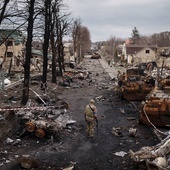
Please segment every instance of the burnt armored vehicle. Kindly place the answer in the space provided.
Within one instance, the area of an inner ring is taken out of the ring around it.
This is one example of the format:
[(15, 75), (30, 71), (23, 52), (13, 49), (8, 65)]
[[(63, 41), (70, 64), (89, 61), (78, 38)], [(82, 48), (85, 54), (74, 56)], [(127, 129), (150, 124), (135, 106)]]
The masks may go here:
[(170, 79), (164, 79), (159, 82), (160, 86), (153, 89), (147, 97), (146, 101), (143, 104), (142, 109), (140, 115), (140, 122), (144, 123), (148, 125), (153, 125), (159, 127), (169, 127), (170, 125)]
[(150, 76), (149, 76), (145, 73), (143, 68), (136, 67), (132, 67), (128, 69), (127, 68), (126, 73), (124, 73), (118, 77), (119, 92), (122, 99), (125, 99), (131, 101), (140, 101), (145, 100), (145, 98), (150, 92), (154, 87), (155, 83), (155, 80)]

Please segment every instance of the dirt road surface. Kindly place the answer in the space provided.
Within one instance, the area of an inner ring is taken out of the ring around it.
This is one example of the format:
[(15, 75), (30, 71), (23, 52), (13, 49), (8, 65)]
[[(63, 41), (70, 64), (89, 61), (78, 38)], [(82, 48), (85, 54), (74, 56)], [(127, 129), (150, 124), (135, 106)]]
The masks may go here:
[[(22, 155), (26, 155), (31, 156), (35, 164), (34, 169), (47, 170), (59, 170), (70, 167), (76, 170), (138, 170), (136, 169), (145, 170), (145, 165), (135, 163), (128, 155), (129, 150), (137, 151), (144, 146), (151, 146), (157, 144), (158, 140), (153, 134), (151, 129), (145, 125), (138, 124), (139, 111), (135, 107), (139, 106), (141, 102), (136, 102), (132, 103), (127, 101), (121, 101), (116, 95), (114, 91), (115, 83), (113, 79), (117, 72), (116, 68), (110, 67), (101, 59), (95, 59), (85, 58), (81, 65), (81, 69), (90, 72), (89, 77), (84, 80), (73, 80), (69, 88), (67, 87), (58, 87), (57, 91), (53, 97), (63, 99), (69, 103), (69, 112), (67, 113), (72, 119), (76, 121), (75, 125), (60, 132), (60, 134), (48, 135), (42, 139), (38, 139), (34, 134), (27, 134), (19, 137), (17, 132), (19, 121), (14, 117), (11, 119), (2, 119), (1, 122), (0, 133), (1, 131), (0, 166), (0, 170), (17, 170), (22, 169), (20, 164), (19, 157)], [(86, 123), (84, 119), (84, 112), (85, 106), (89, 103), (90, 99), (95, 99), (95, 105), (97, 106), (99, 119), (98, 128), (98, 134), (96, 129), (94, 138), (90, 139), (86, 137)], [(129, 136), (129, 130), (131, 128), (137, 129), (137, 136)], [(11, 144), (7, 143), (7, 138), (14, 140), (18, 139), (19, 143)], [(13, 92), (1, 92), (1, 96), (8, 95), (8, 99)], [(21, 97), (21, 92), (16, 92), (17, 102)], [(1, 100), (1, 107), (6, 104), (2, 98)], [(51, 83), (50, 88), (55, 87)], [(2, 118), (5, 115), (1, 112)]]

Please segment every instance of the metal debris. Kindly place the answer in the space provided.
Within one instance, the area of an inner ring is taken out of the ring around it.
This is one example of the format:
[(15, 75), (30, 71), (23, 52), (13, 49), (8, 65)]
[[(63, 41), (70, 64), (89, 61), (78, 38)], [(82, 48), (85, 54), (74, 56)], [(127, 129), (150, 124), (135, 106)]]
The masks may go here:
[(122, 129), (119, 127), (113, 127), (112, 130), (112, 134), (116, 136), (122, 136), (122, 132), (120, 130)]
[(123, 151), (119, 151), (121, 152), (116, 152), (115, 155), (117, 156), (124, 157), (127, 153)]
[(130, 128), (129, 131), (129, 136), (134, 137), (138, 136), (137, 135), (137, 129), (133, 128)]
[(170, 165), (170, 158), (169, 160), (170, 152), (170, 136), (168, 136), (160, 143), (155, 146), (151, 146), (142, 147), (139, 151), (133, 152), (131, 149), (129, 152), (132, 159), (137, 162), (141, 162), (145, 161), (147, 166), (149, 167), (151, 164), (155, 166), (157, 168), (167, 168), (168, 165)]

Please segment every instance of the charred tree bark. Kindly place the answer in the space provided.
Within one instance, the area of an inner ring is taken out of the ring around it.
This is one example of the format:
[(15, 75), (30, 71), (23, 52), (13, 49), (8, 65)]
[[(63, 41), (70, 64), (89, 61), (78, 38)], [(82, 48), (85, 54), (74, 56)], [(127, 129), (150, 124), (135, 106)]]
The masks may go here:
[(35, 0), (30, 0), (29, 14), (28, 23), (27, 33), (28, 33), (27, 37), (26, 48), (26, 52), (24, 68), (24, 79), (23, 90), (23, 94), (21, 104), (25, 105), (27, 103), (29, 96), (29, 87), (30, 71), (30, 62), (32, 43), (33, 32), (33, 28), (34, 18), (33, 20), (34, 12), (34, 8)]
[(68, 24), (65, 20), (65, 22), (61, 20), (57, 20), (57, 26), (56, 24), (57, 31), (57, 35), (58, 51), (58, 59), (60, 72), (60, 76), (63, 76), (63, 71), (65, 71), (64, 55), (64, 51), (63, 38), (64, 33), (68, 26)]
[(76, 62), (77, 63), (79, 63), (80, 59), (79, 58), (79, 51), (80, 47), (79, 49), (80, 34), (81, 23), (79, 19), (76, 19), (73, 24), (72, 36), (73, 38), (73, 51)]
[(51, 35), (50, 39), (51, 41), (52, 57), (52, 77), (51, 82), (53, 83), (57, 83), (56, 74), (57, 73), (56, 68), (56, 63), (57, 51), (56, 46), (55, 35), (55, 31), (54, 26), (55, 28), (56, 20), (57, 2), (55, 2), (55, 4), (54, 2), (52, 6), (51, 17)]
[[(57, 35), (57, 46), (58, 56), (58, 60), (59, 68), (60, 76), (63, 77), (63, 72), (62, 67), (63, 69), (62, 64), (62, 60), (61, 51), (62, 53), (61, 49), (62, 51), (61, 46), (61, 36), (60, 32), (61, 24), (59, 20), (58, 19), (56, 23)], [(59, 18), (58, 16), (57, 18)]]
[(59, 66), (60, 76), (63, 77), (62, 63), (61, 52), (61, 46), (59, 41), (58, 48), (58, 60)]
[(52, 32), (51, 41), (52, 55), (52, 81), (51, 79), (52, 83), (56, 83), (57, 82), (56, 75), (56, 58), (57, 54), (55, 46), (54, 34)]
[(65, 67), (64, 54), (64, 46), (62, 40), (61, 41), (61, 55), (63, 68), (63, 69), (65, 73)]
[(50, 27), (51, 17), (50, 13), (51, 9), (50, 11), (51, 4), (51, 0), (46, 0), (45, 3), (45, 31), (44, 36), (43, 51), (43, 71), (42, 80), (41, 89), (44, 90), (46, 89), (47, 85), (47, 74), (48, 58), (48, 49), (49, 45), (50, 33)]

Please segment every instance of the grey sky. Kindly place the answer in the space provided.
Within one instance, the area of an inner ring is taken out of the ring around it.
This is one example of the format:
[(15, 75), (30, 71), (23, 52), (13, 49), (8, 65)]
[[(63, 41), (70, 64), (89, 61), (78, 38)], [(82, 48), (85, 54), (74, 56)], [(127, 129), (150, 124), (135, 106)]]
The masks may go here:
[(73, 18), (80, 18), (82, 22), (82, 25), (88, 27), (91, 35), (91, 39), (93, 42), (98, 41), (103, 41), (108, 40), (111, 36), (115, 36), (118, 38), (126, 38), (131, 36), (132, 29), (136, 26), (139, 31), (141, 35), (149, 35), (155, 33), (159, 33), (165, 31), (170, 31), (170, 25), (169, 21), (170, 15), (170, 0), (64, 0), (64, 2), (68, 4), (71, 14)]

